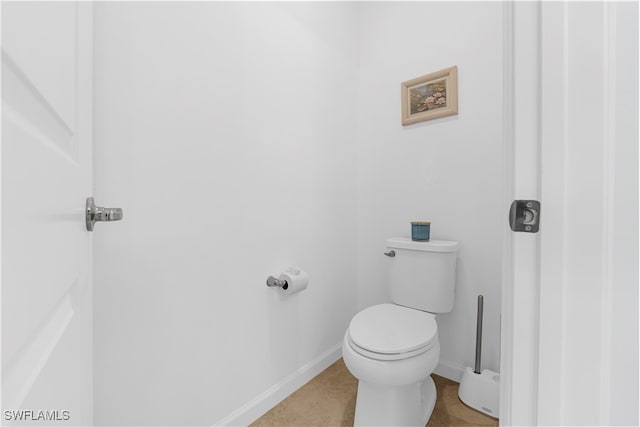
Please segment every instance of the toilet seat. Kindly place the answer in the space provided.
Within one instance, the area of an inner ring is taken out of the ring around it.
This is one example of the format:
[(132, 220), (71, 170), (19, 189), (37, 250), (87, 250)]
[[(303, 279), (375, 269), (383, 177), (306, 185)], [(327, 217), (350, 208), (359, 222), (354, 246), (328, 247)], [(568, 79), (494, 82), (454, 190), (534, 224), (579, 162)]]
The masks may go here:
[(379, 360), (399, 360), (419, 355), (429, 350), (437, 341), (437, 325), (433, 314), (393, 304), (380, 304), (366, 309), (356, 314), (351, 321), (348, 331), (349, 343), (354, 351), (366, 357)]

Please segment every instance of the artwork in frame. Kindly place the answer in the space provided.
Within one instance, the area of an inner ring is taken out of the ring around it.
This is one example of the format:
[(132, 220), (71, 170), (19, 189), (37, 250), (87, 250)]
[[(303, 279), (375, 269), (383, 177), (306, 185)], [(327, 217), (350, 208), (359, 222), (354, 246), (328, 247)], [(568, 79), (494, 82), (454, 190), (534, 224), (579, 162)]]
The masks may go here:
[(457, 65), (410, 80), (406, 81), (401, 84), (402, 105), (402, 125), (404, 126), (420, 122), (457, 114), (458, 110), (457, 87)]

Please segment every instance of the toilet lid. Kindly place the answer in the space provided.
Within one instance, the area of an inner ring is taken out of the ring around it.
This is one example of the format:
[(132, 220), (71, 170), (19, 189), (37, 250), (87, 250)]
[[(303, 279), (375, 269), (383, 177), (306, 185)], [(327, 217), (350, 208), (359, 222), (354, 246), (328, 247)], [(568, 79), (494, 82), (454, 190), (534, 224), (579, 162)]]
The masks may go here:
[(349, 337), (354, 344), (361, 348), (375, 353), (386, 354), (394, 354), (411, 352), (415, 350), (430, 346), (437, 338), (437, 325), (433, 314), (392, 304), (380, 304), (366, 309), (355, 315), (351, 321), (349, 328)]

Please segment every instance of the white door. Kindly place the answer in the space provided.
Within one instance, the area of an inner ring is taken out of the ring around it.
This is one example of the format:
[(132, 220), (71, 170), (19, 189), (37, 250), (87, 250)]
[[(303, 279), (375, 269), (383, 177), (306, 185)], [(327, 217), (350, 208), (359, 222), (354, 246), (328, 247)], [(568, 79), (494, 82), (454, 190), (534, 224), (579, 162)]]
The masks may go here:
[(68, 419), (64, 424), (87, 425), (92, 424), (92, 319), (91, 234), (86, 230), (84, 216), (85, 200), (92, 192), (92, 110), (91, 87), (92, 7), (90, 3), (70, 2), (2, 2), (2, 340), (2, 424), (20, 424), (19, 417), (29, 424), (49, 425), (48, 419)]

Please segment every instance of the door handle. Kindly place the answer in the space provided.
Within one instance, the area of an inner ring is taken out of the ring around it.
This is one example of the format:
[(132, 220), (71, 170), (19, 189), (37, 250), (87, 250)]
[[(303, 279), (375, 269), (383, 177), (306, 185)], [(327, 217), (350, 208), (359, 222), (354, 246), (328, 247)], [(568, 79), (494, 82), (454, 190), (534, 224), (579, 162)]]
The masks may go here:
[(123, 216), (123, 212), (121, 208), (108, 208), (100, 207), (95, 205), (93, 197), (86, 198), (86, 227), (88, 231), (93, 231), (95, 222), (105, 222), (122, 220)]

